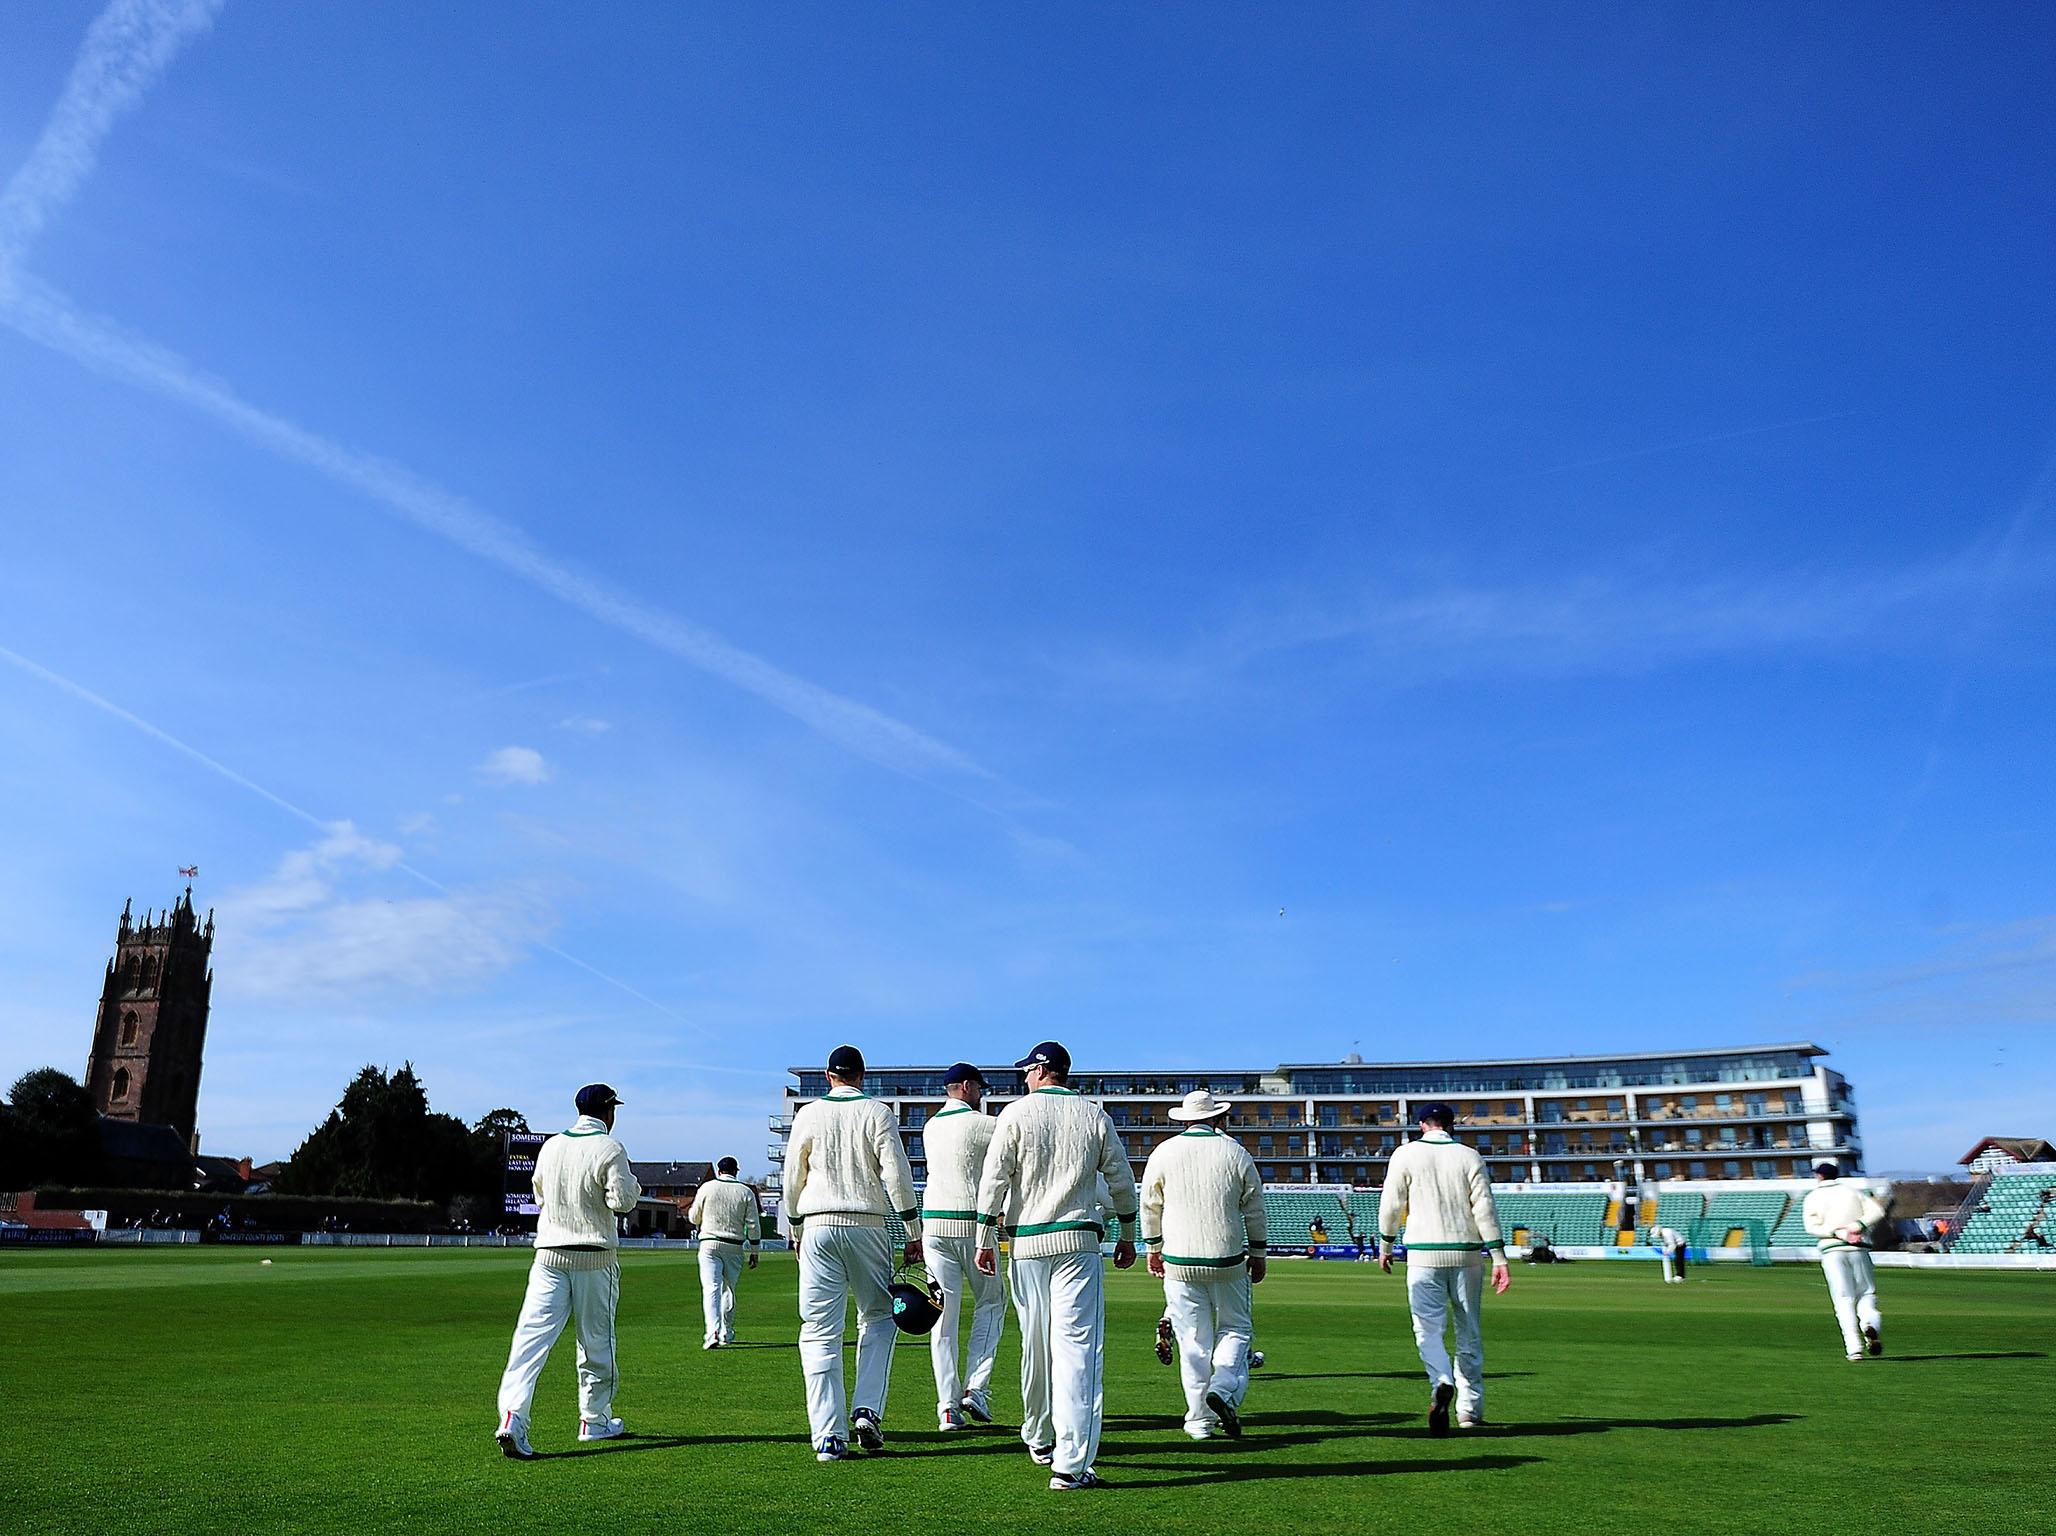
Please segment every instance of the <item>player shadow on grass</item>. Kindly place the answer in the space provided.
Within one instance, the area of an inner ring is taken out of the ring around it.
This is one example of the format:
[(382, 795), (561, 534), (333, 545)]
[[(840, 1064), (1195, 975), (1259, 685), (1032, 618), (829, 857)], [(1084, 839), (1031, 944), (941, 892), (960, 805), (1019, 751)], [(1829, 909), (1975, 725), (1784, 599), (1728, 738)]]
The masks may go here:
[(550, 1460), (621, 1454), (640, 1451), (675, 1450), (697, 1443), (701, 1438), (666, 1434), (638, 1434), (630, 1432), (605, 1441), (581, 1444), (572, 1449), (550, 1452), (539, 1452), (536, 1459)]
[(1543, 1462), (1546, 1458), (1528, 1455), (1498, 1454), (1426, 1460), (1361, 1460), (1283, 1464), (1241, 1461), (1219, 1464), (1213, 1471), (1193, 1472), (1188, 1463), (1162, 1463), (1123, 1459), (1114, 1463), (1116, 1478), (1126, 1471), (1168, 1471), (1185, 1475), (1113, 1484), (1116, 1491), (1127, 1486), (1148, 1491), (1179, 1487), (1261, 1480), (1380, 1476), (1395, 1474), (1503, 1470)]
[[(1303, 1380), (1380, 1380), (1425, 1381), (1424, 1371), (1418, 1369), (1397, 1371), (1353, 1371), (1317, 1373), (1313, 1372), (1294, 1373), (1265, 1371), (1261, 1379), (1268, 1381)], [(1523, 1371), (1494, 1371), (1488, 1373), (1487, 1382), (1502, 1380), (1532, 1377), (1534, 1373)]]
[(2016, 1351), (1970, 1352), (1947, 1354), (1905, 1354), (1880, 1356), (1875, 1363), (1914, 1363), (1965, 1360), (2004, 1360), (2047, 1359), (2045, 1352), (2017, 1350)]
[[(1642, 1429), (1672, 1431), (1696, 1431), (1778, 1426), (1802, 1420), (1803, 1414), (1766, 1413), (1737, 1418), (1696, 1417), (1633, 1419), (1570, 1419), (1532, 1423), (1491, 1423), (1462, 1431), (1466, 1439), (1475, 1436), (1497, 1440), (1530, 1437), (1600, 1434), (1623, 1429)], [(1423, 1424), (1399, 1433), (1408, 1437), (1426, 1437), (1431, 1433)]]

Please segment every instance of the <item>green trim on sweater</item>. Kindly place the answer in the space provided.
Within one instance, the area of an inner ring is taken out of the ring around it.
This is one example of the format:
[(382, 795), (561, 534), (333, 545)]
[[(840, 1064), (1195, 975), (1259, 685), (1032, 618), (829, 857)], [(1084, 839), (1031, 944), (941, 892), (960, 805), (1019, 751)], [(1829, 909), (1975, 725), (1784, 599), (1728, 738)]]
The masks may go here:
[(1068, 1231), (1090, 1231), (1103, 1240), (1105, 1235), (1104, 1229), (1098, 1222), (1068, 1221), (1005, 1227), (1006, 1234), (1011, 1237), (1031, 1237)]

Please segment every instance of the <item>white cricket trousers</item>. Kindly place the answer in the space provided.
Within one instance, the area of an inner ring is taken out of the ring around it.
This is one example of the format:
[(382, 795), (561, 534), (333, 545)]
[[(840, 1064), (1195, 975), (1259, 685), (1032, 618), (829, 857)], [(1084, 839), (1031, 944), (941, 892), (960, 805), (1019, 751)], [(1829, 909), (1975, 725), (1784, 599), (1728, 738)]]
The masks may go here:
[(870, 1409), (884, 1420), (896, 1331), (889, 1292), (892, 1270), (890, 1237), (885, 1227), (806, 1225), (799, 1252), (799, 1345), (811, 1435), (814, 1445), (831, 1436), (847, 1439), (849, 1403), (844, 1389), (843, 1342), (849, 1301), (855, 1300), (858, 1320), (855, 1407)]
[(1022, 1440), (1031, 1447), (1054, 1446), (1053, 1475), (1076, 1476), (1094, 1467), (1103, 1422), (1104, 1260), (1098, 1247), (1041, 1258), (1012, 1258), (1009, 1263), (1009, 1281), (1021, 1332)]
[(1672, 1251), (1668, 1248), (1662, 1248), (1659, 1254), (1663, 1281), (1668, 1283), (1676, 1279), (1675, 1268), (1675, 1261)]
[(1862, 1354), (1867, 1346), (1861, 1330), (1865, 1327), (1881, 1328), (1882, 1319), (1876, 1295), (1873, 1264), (1869, 1252), (1853, 1248), (1822, 1252), (1821, 1263), (1848, 1355)]
[(536, 1386), (551, 1349), (568, 1322), (575, 1319), (580, 1413), (583, 1419), (602, 1423), (609, 1418), (618, 1380), (615, 1358), (615, 1320), (619, 1294), (618, 1263), (597, 1269), (562, 1269), (547, 1264), (540, 1257), (534, 1262), (497, 1400), (502, 1426), (510, 1417), (525, 1427), (529, 1421)]
[[(1409, 1266), (1407, 1277), (1408, 1298), (1419, 1356), (1433, 1387), (1453, 1380), (1457, 1388), (1456, 1411), (1460, 1417), (1483, 1416), (1484, 1389), (1481, 1309), (1485, 1268), (1479, 1259), (1448, 1267)], [(1455, 1341), (1454, 1370), (1444, 1334), (1453, 1326)]]
[(733, 1322), (737, 1288), (745, 1261), (745, 1251), (739, 1244), (701, 1238), (698, 1257), (705, 1326), (705, 1343), (731, 1343), (735, 1340)]
[[(937, 1390), (939, 1415), (956, 1409), (967, 1395), (979, 1394), (981, 1404), (989, 1391), (1007, 1303), (1000, 1277), (983, 1275), (975, 1266), (976, 1238), (932, 1235), (923, 1242), (927, 1269), (944, 1294), (941, 1317), (930, 1336), (933, 1369)], [(959, 1323), (966, 1290), (973, 1303), (968, 1348), (959, 1364)]]
[(1217, 1417), (1205, 1402), (1210, 1393), (1218, 1394), (1232, 1406), (1239, 1406), (1247, 1392), (1253, 1330), (1250, 1280), (1246, 1266), (1237, 1266), (1231, 1276), (1195, 1283), (1167, 1276), (1164, 1283), (1166, 1310), (1178, 1342), (1181, 1375), (1186, 1401), (1185, 1426), (1189, 1432), (1213, 1426)]

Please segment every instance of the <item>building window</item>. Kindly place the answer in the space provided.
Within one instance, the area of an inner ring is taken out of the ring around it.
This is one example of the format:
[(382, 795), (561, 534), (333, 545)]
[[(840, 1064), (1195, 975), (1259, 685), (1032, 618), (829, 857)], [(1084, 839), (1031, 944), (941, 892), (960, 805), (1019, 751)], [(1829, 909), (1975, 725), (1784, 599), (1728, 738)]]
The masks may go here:
[(1726, 1160), (1723, 1164), (1723, 1177), (1730, 1179), (1741, 1178), (1741, 1163), (1736, 1160)]
[(1659, 1162), (1654, 1164), (1652, 1169), (1653, 1177), (1659, 1180), (1664, 1180), (1671, 1177), (1671, 1165), (1667, 1162)]
[(1776, 1176), (1776, 1164), (1771, 1160), (1757, 1160), (1754, 1164), (1755, 1177), (1769, 1179)]
[(136, 1044), (138, 1037), (138, 1022), (136, 1012), (130, 1008), (122, 1013), (119, 1043), (124, 1047), (131, 1047)]
[(1702, 1161), (1694, 1161), (1687, 1164), (1687, 1178), (1699, 1180), (1706, 1178), (1706, 1164)]
[(130, 1075), (126, 1068), (117, 1068), (113, 1077), (111, 1098), (113, 1102), (121, 1102), (127, 1099), (130, 1086)]

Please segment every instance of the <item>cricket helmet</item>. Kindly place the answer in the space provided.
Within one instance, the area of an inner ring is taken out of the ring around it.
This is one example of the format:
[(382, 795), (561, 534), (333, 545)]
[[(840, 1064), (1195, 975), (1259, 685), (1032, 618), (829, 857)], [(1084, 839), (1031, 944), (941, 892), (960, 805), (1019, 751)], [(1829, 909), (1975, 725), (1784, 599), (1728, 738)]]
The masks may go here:
[(938, 1285), (931, 1280), (923, 1287), (904, 1277), (887, 1287), (892, 1300), (892, 1315), (895, 1326), (904, 1333), (922, 1335), (930, 1333), (941, 1319), (943, 1299)]

